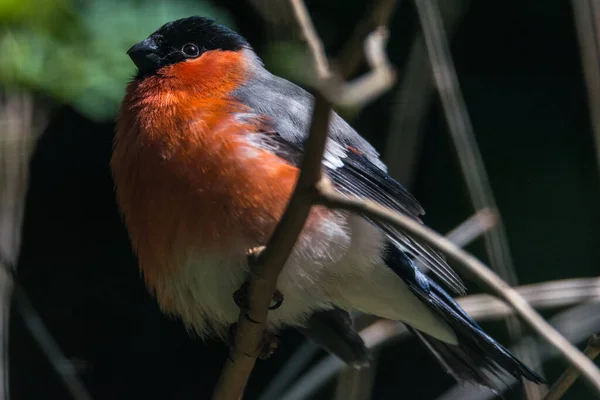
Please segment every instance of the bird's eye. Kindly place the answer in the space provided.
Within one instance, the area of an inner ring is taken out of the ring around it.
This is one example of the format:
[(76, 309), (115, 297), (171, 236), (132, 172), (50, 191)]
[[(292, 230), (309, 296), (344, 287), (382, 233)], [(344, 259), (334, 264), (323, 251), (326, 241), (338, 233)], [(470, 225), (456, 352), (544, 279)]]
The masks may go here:
[(198, 46), (192, 43), (188, 43), (183, 46), (181, 50), (185, 56), (191, 58), (195, 58), (199, 56), (200, 54), (200, 50)]

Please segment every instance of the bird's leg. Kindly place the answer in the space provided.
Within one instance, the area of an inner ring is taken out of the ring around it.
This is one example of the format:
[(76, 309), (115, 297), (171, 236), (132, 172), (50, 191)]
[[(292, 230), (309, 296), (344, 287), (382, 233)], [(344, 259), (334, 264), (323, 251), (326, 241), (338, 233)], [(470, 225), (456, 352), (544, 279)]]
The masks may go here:
[[(258, 354), (257, 358), (264, 360), (267, 359), (274, 354), (274, 353), (279, 346), (279, 340), (276, 334), (270, 331), (266, 330), (262, 334), (258, 349)], [(229, 327), (228, 343), (230, 347), (234, 347), (235, 343), (235, 338), (237, 326), (236, 322)]]
[[(279, 346), (279, 340), (275, 333), (268, 330), (264, 330), (261, 337), (258, 350), (258, 358), (263, 359), (269, 358)], [(245, 281), (238, 290), (234, 292), (233, 297), (234, 302), (241, 310), (245, 311), (249, 310), (249, 281)], [(248, 263), (251, 268), (259, 262), (260, 255), (264, 249), (264, 245), (250, 249), (247, 253)], [(279, 308), (283, 302), (284, 298), (283, 294), (277, 289), (272, 298), (273, 305), (269, 306), (269, 310), (275, 310)], [(235, 337), (237, 324), (232, 324), (229, 330), (228, 341), (231, 348), (235, 345)], [(245, 317), (252, 323), (260, 323), (254, 320), (249, 316), (249, 313), (245, 313)]]
[(247, 281), (246, 280), (238, 290), (234, 292), (233, 297), (235, 303), (240, 309), (245, 310), (249, 310), (248, 297), (249, 282)]

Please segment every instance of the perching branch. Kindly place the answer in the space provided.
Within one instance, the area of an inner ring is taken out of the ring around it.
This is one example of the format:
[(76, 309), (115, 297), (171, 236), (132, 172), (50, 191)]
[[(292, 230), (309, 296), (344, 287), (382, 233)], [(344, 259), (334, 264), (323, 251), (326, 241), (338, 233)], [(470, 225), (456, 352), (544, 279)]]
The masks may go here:
[(317, 186), (318, 196), (317, 203), (329, 208), (342, 209), (363, 215), (389, 223), (398, 229), (408, 233), (434, 246), (457, 262), (457, 267), (464, 273), (469, 275), (491, 290), (494, 294), (510, 305), (515, 311), (531, 328), (552, 345), (578, 370), (586, 377), (596, 390), (600, 393), (600, 370), (581, 352), (554, 329), (533, 309), (521, 295), (507, 284), (485, 265), (474, 257), (432, 230), (406, 216), (368, 200), (347, 197), (333, 190), (327, 181), (322, 180)]
[[(566, 392), (574, 383), (580, 375), (579, 371), (570, 366), (553, 385), (543, 400), (558, 400), (562, 398)], [(600, 353), (600, 334), (594, 334), (589, 340), (584, 352), (584, 353), (590, 360), (594, 360)]]
[[(276, 288), (277, 279), (295, 244), (314, 204), (316, 184), (321, 180), (321, 162), (325, 148), (331, 111), (331, 93), (345, 93), (352, 84), (331, 84), (334, 80), (321, 42), (315, 30), (304, 4), (301, 0), (290, 0), (299, 24), (312, 53), (318, 75), (318, 85), (323, 93), (330, 93), (328, 97), (320, 93), (316, 95), (308, 138), (305, 143), (298, 181), (287, 207), (281, 219), (266, 246), (251, 264), (251, 275), (248, 287), (248, 310), (242, 310), (237, 324), (235, 340), (212, 397), (219, 400), (238, 400), (242, 395), (247, 381), (256, 361), (257, 352), (266, 324), (268, 308)], [(378, 32), (379, 38), (371, 36), (366, 46), (381, 48), (369, 49), (370, 62), (380, 71), (370, 85), (360, 86), (365, 98), (374, 98), (368, 93), (379, 93), (393, 85), (393, 77), (389, 79), (391, 69), (383, 52), (386, 36)], [(331, 91), (334, 86), (338, 90)]]
[(321, 160), (324, 152), (331, 109), (329, 102), (317, 94), (315, 103), (309, 137), (305, 144), (305, 151), (301, 166), (301, 172), (294, 192), (281, 220), (277, 226), (267, 245), (251, 268), (251, 276), (248, 288), (248, 311), (241, 311), (237, 326), (235, 340), (231, 350), (230, 357), (226, 362), (216, 387), (213, 399), (224, 400), (238, 400), (243, 393), (246, 383), (255, 363), (260, 341), (266, 325), (268, 309), (275, 290), (278, 277), (294, 246), (312, 207), (313, 189), (321, 174)]

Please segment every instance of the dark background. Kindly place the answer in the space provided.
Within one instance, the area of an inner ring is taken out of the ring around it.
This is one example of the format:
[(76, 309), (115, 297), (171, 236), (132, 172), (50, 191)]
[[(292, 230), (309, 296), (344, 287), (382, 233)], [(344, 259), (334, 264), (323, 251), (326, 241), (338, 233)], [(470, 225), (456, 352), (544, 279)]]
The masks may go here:
[[(81, 375), (95, 399), (208, 399), (226, 354), (225, 345), (215, 342), (203, 343), (188, 336), (180, 322), (163, 316), (145, 289), (116, 207), (108, 165), (113, 134), (111, 117), (102, 122), (88, 118), (66, 103), (53, 109), (50, 123), (40, 140), (33, 157), (17, 278), (63, 351), (80, 366)], [(472, 1), (452, 40), (452, 51), (464, 95), (507, 232), (521, 283), (597, 275), (600, 256), (600, 235), (596, 232), (600, 216), (600, 186), (578, 44), (570, 2), (558, 0)], [(435, 99), (426, 116), (411, 190), (428, 211), (424, 221), (439, 232), (446, 232), (473, 213), (440, 106)], [(434, 399), (453, 383), (415, 340), (387, 347), (378, 364), (373, 399)], [(10, 330), (10, 397), (16, 399), (68, 399), (62, 384), (24, 327), (20, 314), (13, 309)], [(308, 2), (329, 50), (335, 52), (365, 9), (366, 1)], [(350, 121), (354, 127), (383, 151), (386, 143), (390, 113), (394, 106), (392, 90)], [(218, 5), (227, 10), (239, 29), (262, 55), (269, 40), (267, 24), (251, 5), (241, 1), (218, 1)], [(397, 10), (391, 24), (390, 57), (401, 71), (411, 42), (419, 26), (413, 6), (405, 0)], [(303, 338), (295, 332), (285, 332), (281, 348), (271, 360), (259, 362), (246, 393), (253, 400)], [(500, 322), (483, 324), (492, 335), (509, 345), (504, 326)], [(593, 398), (585, 385), (578, 382), (565, 398), (569, 399)], [(552, 383), (565, 364), (555, 361), (545, 366), (546, 375)], [(485, 260), (480, 242), (468, 248)], [(472, 293), (479, 289), (470, 284)]]

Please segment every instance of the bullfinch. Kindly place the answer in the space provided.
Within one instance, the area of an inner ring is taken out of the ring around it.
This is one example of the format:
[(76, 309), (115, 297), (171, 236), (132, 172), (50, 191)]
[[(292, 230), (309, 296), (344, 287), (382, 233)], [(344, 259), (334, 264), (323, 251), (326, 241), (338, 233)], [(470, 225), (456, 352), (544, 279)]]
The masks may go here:
[[(236, 32), (205, 17), (190, 17), (167, 23), (127, 52), (139, 71), (127, 87), (118, 118), (111, 164), (117, 199), (145, 282), (164, 312), (180, 317), (189, 328), (203, 337), (210, 336), (227, 339), (230, 326), (236, 322), (240, 311), (232, 295), (250, 277), (246, 251), (265, 245), (284, 211), (299, 175), (299, 165), (315, 99), (300, 87), (267, 71), (249, 43)], [(277, 288), (284, 300), (268, 314), (267, 328), (272, 334), (285, 327), (294, 327), (349, 364), (362, 364), (369, 358), (363, 342), (353, 328), (349, 312), (358, 311), (405, 323), (455, 378), (490, 386), (490, 374), (509, 374), (538, 383), (543, 380), (481, 329), (450, 296), (465, 294), (465, 285), (439, 254), (423, 242), (384, 224), (358, 215), (317, 206), (312, 210), (300, 236), (278, 280)], [(424, 211), (415, 198), (388, 174), (376, 150), (336, 113), (332, 114), (322, 170), (340, 193), (369, 199), (418, 220)], [(414, 263), (418, 259), (430, 269), (431, 277), (422, 273)]]

